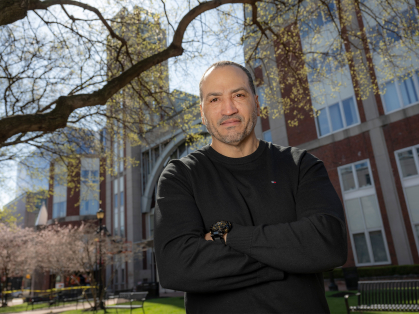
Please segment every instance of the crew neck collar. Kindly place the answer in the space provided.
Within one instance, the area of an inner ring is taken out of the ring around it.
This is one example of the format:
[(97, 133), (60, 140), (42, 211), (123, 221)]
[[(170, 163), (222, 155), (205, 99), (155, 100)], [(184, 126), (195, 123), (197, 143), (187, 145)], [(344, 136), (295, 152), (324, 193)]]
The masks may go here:
[(254, 152), (249, 155), (242, 157), (236, 158), (228, 157), (219, 153), (215, 150), (209, 145), (207, 145), (201, 149), (202, 151), (212, 159), (214, 159), (221, 162), (229, 164), (245, 164), (251, 162), (255, 160), (262, 154), (265, 149), (266, 145), (266, 142), (262, 140), (259, 140), (259, 144), (257, 149)]

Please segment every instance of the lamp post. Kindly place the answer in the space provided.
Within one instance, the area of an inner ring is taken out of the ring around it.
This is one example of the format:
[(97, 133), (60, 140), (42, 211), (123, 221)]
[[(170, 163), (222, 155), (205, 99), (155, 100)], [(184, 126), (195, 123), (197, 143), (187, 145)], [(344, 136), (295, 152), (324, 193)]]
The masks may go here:
[(99, 308), (101, 309), (105, 309), (102, 296), (103, 289), (102, 286), (102, 261), (101, 248), (102, 232), (103, 228), (102, 224), (102, 220), (104, 217), (104, 212), (100, 207), (96, 215), (99, 223), (99, 229), (98, 227), (99, 237), (99, 280), (98, 284), (99, 290)]

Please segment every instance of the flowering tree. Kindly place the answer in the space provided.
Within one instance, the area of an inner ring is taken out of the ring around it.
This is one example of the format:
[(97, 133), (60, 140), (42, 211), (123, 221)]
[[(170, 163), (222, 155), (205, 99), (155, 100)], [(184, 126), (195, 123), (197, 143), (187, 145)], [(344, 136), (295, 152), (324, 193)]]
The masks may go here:
[[(90, 281), (93, 300), (92, 308), (97, 309), (101, 306), (104, 295), (104, 284), (97, 289), (98, 285), (97, 278), (94, 277), (95, 272), (102, 270), (104, 264), (109, 265), (118, 262), (129, 262), (135, 257), (141, 255), (141, 247), (135, 247), (132, 243), (128, 243), (119, 237), (105, 235), (103, 230), (98, 230), (98, 227), (92, 224), (83, 224), (77, 228), (71, 225), (63, 226), (57, 224), (45, 228), (38, 233), (36, 246), (39, 250), (37, 264), (40, 269), (56, 275), (66, 276), (70, 276), (76, 273), (84, 273)], [(98, 275), (103, 277), (103, 272)], [(98, 263), (102, 260), (102, 266)]]
[[(23, 229), (18, 227), (14, 224), (7, 225), (3, 223), (0, 223), (0, 275), (3, 279), (2, 291), (6, 290), (8, 286), (8, 278), (12, 276), (22, 276), (33, 271), (36, 267), (35, 250), (35, 234), (33, 230), (28, 228)], [(4, 293), (2, 293), (2, 306), (7, 306), (6, 298)]]

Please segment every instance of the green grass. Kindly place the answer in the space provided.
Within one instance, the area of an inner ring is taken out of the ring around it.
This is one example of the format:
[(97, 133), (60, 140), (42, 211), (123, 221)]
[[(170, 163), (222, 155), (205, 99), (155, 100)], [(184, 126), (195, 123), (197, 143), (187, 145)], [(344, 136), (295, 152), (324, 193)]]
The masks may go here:
[[(33, 309), (31, 305), (27, 307), (27, 303), (23, 303), (23, 304), (16, 305), (5, 307), (0, 307), (0, 313), (9, 313), (22, 312), (27, 310), (28, 307), (28, 311)], [(45, 304), (35, 304), (33, 308), (35, 309), (46, 308), (48, 307), (48, 303), (43, 303)]]
[[(146, 314), (185, 314), (184, 303), (184, 297), (174, 297), (172, 298), (160, 298), (147, 300), (144, 304)], [(326, 297), (331, 313), (332, 314), (346, 314), (346, 309), (344, 299), (343, 297), (329, 297), (338, 292), (330, 291), (326, 291)], [(21, 312), (26, 310), (26, 303), (4, 308), (0, 308), (0, 313), (6, 313)], [(82, 308), (78, 310), (62, 312), (66, 314), (86, 314)], [(356, 305), (357, 301), (357, 297), (353, 296), (349, 298), (349, 305)], [(365, 312), (363, 313), (376, 314), (388, 314), (403, 313), (401, 312)], [(132, 314), (143, 314), (142, 309), (134, 309)], [(123, 314), (129, 314), (130, 310), (118, 310), (118, 313)], [(34, 306), (35, 309), (40, 308), (46, 308), (45, 304), (39, 304)], [(115, 309), (111, 309), (106, 312), (112, 314), (117, 313)], [(97, 314), (103, 314), (105, 311), (98, 311)], [(405, 313), (413, 313), (411, 312), (402, 312)]]
[[(32, 310), (32, 306), (30, 304), (27, 308), (27, 304), (26, 302), (22, 304), (5, 307), (0, 307), (0, 314), (3, 313), (15, 313), (19, 312), (30, 311)], [(34, 304), (33, 308), (34, 310), (39, 309), (48, 309), (49, 307), (48, 303), (42, 303), (38, 304)], [(65, 305), (77, 304), (75, 302), (67, 302)], [(56, 307), (62, 307), (62, 303), (61, 303)], [(81, 306), (82, 308), (83, 304), (79, 303), (79, 307)], [(54, 304), (51, 308), (55, 308)], [(85, 306), (86, 308), (86, 303)]]
[[(144, 303), (144, 307), (146, 314), (185, 314), (184, 303), (184, 297), (174, 297), (172, 298), (161, 298), (146, 300)], [(61, 312), (64, 314), (87, 314), (82, 310), (76, 310), (72, 311)], [(125, 310), (121, 310), (117, 309), (119, 314), (130, 314), (130, 309)], [(134, 314), (138, 314), (143, 313), (142, 309), (136, 309), (131, 312)], [(116, 309), (110, 309), (106, 312), (112, 314), (117, 313)], [(97, 314), (103, 314), (105, 311), (98, 311)]]

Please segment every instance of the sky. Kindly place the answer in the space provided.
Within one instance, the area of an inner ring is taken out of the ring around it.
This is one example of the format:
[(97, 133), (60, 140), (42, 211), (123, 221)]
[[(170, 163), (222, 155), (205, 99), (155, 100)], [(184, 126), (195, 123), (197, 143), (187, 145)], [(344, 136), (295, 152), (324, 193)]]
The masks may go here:
[[(205, 33), (202, 38), (210, 44), (202, 48), (201, 52), (202, 56), (190, 59), (190, 51), (177, 58), (176, 63), (174, 59), (169, 59), (169, 69), (170, 91), (176, 89), (197, 95), (199, 94), (198, 82), (205, 71), (212, 63), (223, 60), (231, 60), (244, 65), (244, 57), (242, 48), (236, 45), (239, 41), (238, 35), (226, 38), (226, 42), (231, 42), (235, 48), (226, 50), (222, 43), (214, 42), (214, 37), (205, 38)], [(12, 161), (5, 167), (0, 168), (1, 173), (0, 177), (5, 178), (4, 184), (1, 184), (0, 195), (0, 209), (5, 205), (16, 197), (17, 161)], [(176, 28), (176, 22), (186, 11), (177, 10), (178, 4), (173, 0), (166, 1), (167, 12), (172, 23)], [(216, 24), (211, 22), (216, 19), (210, 13), (202, 18), (201, 22), (212, 27), (214, 32), (220, 31)], [(84, 0), (84, 2), (94, 6), (100, 3), (100, 6), (106, 5), (105, 2), (99, 2), (96, 0)], [(161, 2), (153, 2), (154, 8), (149, 7), (149, 10), (154, 11), (161, 8)], [(109, 6), (101, 10), (105, 14), (113, 14)], [(146, 5), (145, 1), (139, 0), (135, 4), (142, 6)], [(241, 7), (236, 7), (236, 14), (240, 15)], [(70, 5), (65, 7), (72, 15), (72, 9)], [(124, 0), (112, 0), (122, 2), (129, 2)], [(170, 31), (169, 27), (167, 31), (170, 39)], [(74, 12), (75, 17), (77, 12)]]

